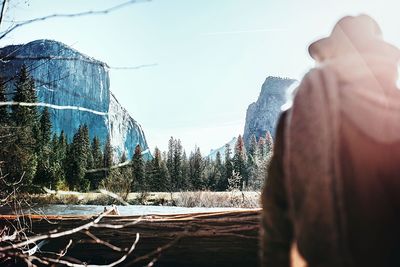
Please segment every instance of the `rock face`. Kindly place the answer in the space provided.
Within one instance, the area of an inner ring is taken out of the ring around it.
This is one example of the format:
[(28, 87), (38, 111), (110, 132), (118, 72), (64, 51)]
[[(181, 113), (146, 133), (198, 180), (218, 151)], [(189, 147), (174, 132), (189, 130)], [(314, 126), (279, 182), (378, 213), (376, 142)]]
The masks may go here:
[(296, 80), (284, 78), (274, 77), (269, 76), (265, 81), (258, 99), (257, 102), (250, 104), (247, 110), (244, 133), (243, 137), (246, 145), (249, 144), (251, 136), (254, 134), (258, 140), (259, 137), (265, 137), (266, 133), (269, 131), (274, 138), (276, 126), (281, 110), (281, 106), (287, 101), (287, 90), (290, 86), (295, 85)]
[(31, 75), (34, 79), (37, 91), (39, 106), (48, 106), (53, 126), (52, 130), (58, 134), (63, 130), (70, 140), (80, 124), (86, 124), (89, 128), (90, 137), (98, 136), (103, 144), (109, 135), (117, 156), (125, 152), (129, 158), (133, 155), (135, 147), (138, 143), (142, 147), (144, 158), (151, 157), (144, 133), (141, 127), (118, 102), (109, 89), (110, 83), (108, 72), (108, 66), (104, 63), (84, 55), (62, 43), (50, 40), (37, 40), (26, 44), (8, 46), (0, 49), (0, 72), (6, 82), (6, 90), (11, 101), (13, 95), (15, 79), (24, 63), (27, 67)]

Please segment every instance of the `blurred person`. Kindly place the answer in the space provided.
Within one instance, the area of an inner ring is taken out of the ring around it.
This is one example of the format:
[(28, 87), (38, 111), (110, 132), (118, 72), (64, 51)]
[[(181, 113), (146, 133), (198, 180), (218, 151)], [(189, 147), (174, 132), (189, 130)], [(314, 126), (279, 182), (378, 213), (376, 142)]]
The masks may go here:
[(263, 208), (261, 238), (261, 257), (263, 266), (279, 267), (290, 266), (291, 248), (295, 246), (305, 265), (310, 267), (345, 266), (400, 266), (400, 92), (396, 86), (398, 65), (400, 54), (398, 48), (383, 41), (381, 31), (377, 23), (366, 14), (354, 17), (345, 17), (336, 24), (330, 36), (310, 45), (309, 53), (316, 62), (316, 67), (306, 74), (296, 90), (291, 107), (282, 113), (278, 124), (274, 151), (262, 197)]

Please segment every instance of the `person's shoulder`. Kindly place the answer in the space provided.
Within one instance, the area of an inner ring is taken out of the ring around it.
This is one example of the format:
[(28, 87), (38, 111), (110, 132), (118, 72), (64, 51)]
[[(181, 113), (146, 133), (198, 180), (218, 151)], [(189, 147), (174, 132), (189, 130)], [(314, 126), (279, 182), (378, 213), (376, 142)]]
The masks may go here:
[(286, 117), (286, 114), (291, 112), (292, 108), (293, 110), (293, 105), (295, 101), (298, 101), (298, 99), (311, 93), (310, 91), (314, 90), (313, 87), (314, 89), (313, 82), (315, 85), (315, 80), (320, 80), (317, 78), (321, 76), (321, 69), (320, 67), (316, 67), (311, 69), (307, 72), (296, 86), (289, 91), (287, 95), (287, 99), (284, 105), (281, 106), (282, 117)]
[(293, 105), (298, 101), (305, 101), (313, 99), (318, 100), (324, 92), (328, 88), (326, 82), (326, 76), (334, 75), (334, 73), (331, 73), (329, 66), (320, 66), (311, 69), (305, 74), (301, 81), (299, 85), (296, 89), (293, 95)]

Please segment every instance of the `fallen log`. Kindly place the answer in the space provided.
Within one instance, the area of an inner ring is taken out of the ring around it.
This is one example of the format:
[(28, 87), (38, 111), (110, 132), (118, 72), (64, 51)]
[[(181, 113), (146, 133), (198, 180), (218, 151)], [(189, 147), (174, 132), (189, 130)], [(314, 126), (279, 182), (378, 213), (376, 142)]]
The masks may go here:
[[(145, 266), (150, 263), (154, 263), (154, 266), (258, 266), (258, 238), (260, 210), (241, 210), (236, 211), (171, 215), (149, 215), (141, 217), (135, 216), (104, 216), (98, 226), (89, 231), (93, 236), (110, 244), (123, 248), (129, 248), (135, 240), (136, 234), (140, 233), (140, 239), (134, 251), (120, 266)], [(68, 249), (67, 256), (89, 264), (104, 264), (112, 262), (121, 257), (125, 253), (112, 250), (106, 244), (93, 242), (93, 238), (89, 238), (87, 234), (77, 233), (73, 238), (78, 241)], [(62, 231), (73, 229), (94, 219), (95, 216), (44, 216), (30, 215), (28, 219), (32, 221), (32, 233), (46, 233), (50, 231)], [(72, 237), (54, 239), (43, 246), (42, 251), (50, 250), (54, 251), (63, 249)], [(15, 223), (18, 217), (11, 215), (0, 215), (0, 225)], [(112, 229), (112, 227), (104, 228), (100, 225), (118, 225), (123, 227)], [(131, 223), (139, 219), (138, 224)]]

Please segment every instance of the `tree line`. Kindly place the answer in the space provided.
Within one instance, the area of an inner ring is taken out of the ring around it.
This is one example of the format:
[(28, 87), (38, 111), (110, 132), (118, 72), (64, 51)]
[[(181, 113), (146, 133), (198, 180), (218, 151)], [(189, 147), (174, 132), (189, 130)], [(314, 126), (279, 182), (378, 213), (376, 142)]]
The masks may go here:
[[(199, 147), (195, 147), (188, 157), (183, 149), (179, 139), (170, 138), (168, 148), (168, 152), (163, 155), (156, 149), (154, 154), (159, 156), (163, 166), (169, 178), (170, 186), (170, 191), (195, 190), (208, 190), (215, 191), (238, 190), (259, 190), (263, 183), (266, 173), (266, 167), (269, 161), (272, 149), (272, 137), (269, 133), (267, 136), (258, 140), (253, 135), (247, 152), (242, 136), (238, 137), (235, 145), (232, 149), (229, 144), (225, 145), (224, 155), (217, 151), (215, 158), (203, 157)], [(153, 188), (158, 190), (167, 188)]]
[[(226, 144), (224, 156), (218, 151), (215, 158), (204, 157), (197, 146), (188, 156), (184, 150), (180, 140), (171, 137), (168, 144), (168, 151), (162, 152), (156, 147), (151, 160), (145, 160), (142, 155), (142, 148), (137, 144), (133, 157), (129, 160), (124, 152), (118, 160), (108, 137), (103, 146), (98, 136), (90, 139), (87, 125), (81, 125), (73, 136), (70, 141), (63, 131), (58, 135), (52, 132), (52, 125), (49, 111), (47, 107), (42, 108), (32, 105), (4, 104), (7, 100), (4, 82), (0, 80), (0, 109), (0, 170), (8, 183), (17, 183), (26, 191), (37, 191), (43, 188), (85, 191), (103, 188), (116, 192), (177, 191), (200, 190), (222, 191), (231, 190), (259, 190), (266, 175), (265, 171), (272, 151), (272, 137), (268, 132), (265, 137), (258, 140), (253, 135), (246, 151), (242, 136), (238, 137), (237, 142), (234, 148)], [(28, 72), (26, 66), (22, 66), (14, 85), (15, 91), (12, 101), (18, 103), (37, 103), (35, 82)], [(130, 163), (117, 168), (111, 168), (115, 165), (124, 162)]]
[[(188, 156), (184, 150), (180, 140), (173, 137), (169, 139), (167, 152), (162, 152), (156, 147), (153, 153), (153, 158), (147, 161), (143, 160), (141, 147), (137, 145), (130, 165), (125, 166), (111, 170), (110, 175), (107, 179), (109, 182), (109, 188), (118, 188), (118, 192), (123, 191), (127, 187), (132, 192), (171, 192), (204, 190), (217, 191), (248, 190), (260, 190), (263, 184), (266, 174), (267, 167), (271, 156), (273, 143), (271, 135), (268, 132), (264, 139), (262, 136), (258, 141), (253, 135), (247, 151), (243, 139), (241, 135), (237, 138), (237, 142), (232, 149), (228, 143), (224, 149), (224, 155), (217, 151), (215, 158), (204, 157), (197, 146)], [(120, 162), (124, 162), (125, 158), (121, 158)]]

